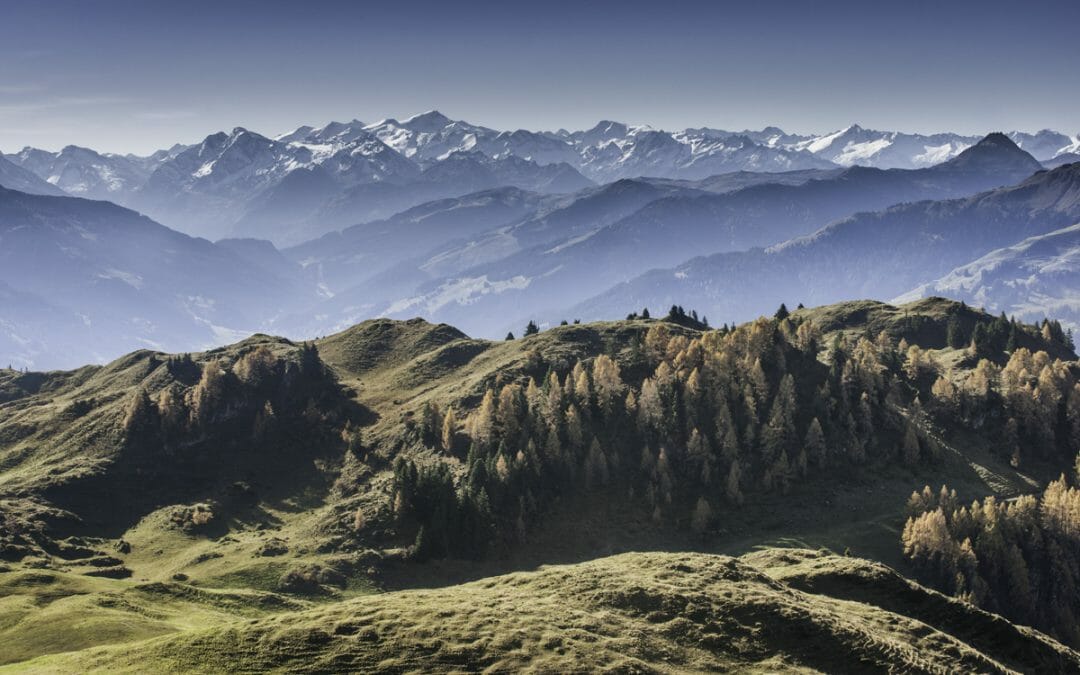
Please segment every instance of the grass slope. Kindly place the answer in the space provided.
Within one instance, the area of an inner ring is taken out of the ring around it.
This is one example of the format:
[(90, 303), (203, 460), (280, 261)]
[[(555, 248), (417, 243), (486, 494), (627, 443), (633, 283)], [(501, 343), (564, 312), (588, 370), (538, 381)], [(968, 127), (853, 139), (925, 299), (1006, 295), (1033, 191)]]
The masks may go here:
[[(437, 589), (389, 593), (299, 612), (113, 648), (95, 649), (19, 664), (19, 672), (172, 672), (400, 672), (436, 670), (673, 672), (731, 670), (774, 672), (1009, 672), (1015, 669), (1060, 670), (1080, 668), (1080, 655), (1032, 631), (1016, 628), (999, 619), (906, 581), (884, 566), (803, 550), (741, 558), (696, 554), (625, 554), (570, 566), (556, 566)], [(881, 583), (903, 586), (898, 598), (882, 604), (872, 591)]]
[[(749, 553), (763, 546), (829, 547), (902, 567), (898, 545), (905, 496), (925, 483), (949, 482), (963, 499), (1028, 492), (1059, 469), (1021, 473), (961, 434), (940, 439), (947, 458), (932, 467), (895, 468), (887, 474), (855, 468), (797, 484), (789, 495), (759, 495), (719, 516), (724, 525), (710, 541), (692, 537), (684, 526), (656, 526), (638, 501), (610, 490), (559, 503), (522, 545), (482, 562), (441, 561), (420, 565), (402, 559), (412, 537), (386, 521), (391, 461), (399, 455), (460, 466), (460, 458), (432, 452), (402, 432), (427, 401), (468, 412), (487, 388), (605, 353), (619, 357), (656, 322), (640, 320), (557, 327), (526, 339), (498, 342), (471, 339), (449, 326), (375, 319), (318, 341), (319, 355), (337, 376), (335, 396), (355, 402), (366, 453), (356, 457), (337, 444), (301, 437), (276, 464), (262, 464), (256, 451), (220, 444), (218, 453), (240, 458), (207, 475), (191, 475), (158, 501), (123, 502), (125, 492), (147, 479), (126, 471), (120, 429), (131, 394), (142, 386), (153, 396), (168, 387), (191, 386), (166, 373), (164, 354), (138, 351), (108, 365), (47, 374), (0, 371), (0, 554), (0, 656), (0, 663), (26, 669), (26, 659), (64, 652), (32, 663), (41, 672), (84, 670), (360, 669), (405, 670), (446, 658), (448, 667), (563, 670), (577, 662), (596, 668), (648, 669), (759, 668), (875, 669), (895, 657), (915, 671), (942, 662), (960, 670), (1035, 667), (1067, 670), (1074, 655), (1046, 639), (946, 600), (866, 562), (807, 553)], [(955, 303), (930, 298), (899, 308), (867, 301), (805, 310), (826, 333), (903, 335), (918, 316), (919, 338), (943, 362), (963, 369), (961, 352), (944, 348), (945, 325)], [(260, 345), (288, 360), (298, 346), (281, 338), (256, 336), (237, 344), (193, 357), (200, 366), (218, 358), (229, 364)], [(173, 526), (174, 509), (217, 499), (219, 517), (211, 529), (193, 532)], [(964, 625), (992, 629), (1027, 646), (1010, 653), (963, 630)], [(32, 533), (43, 545), (24, 557), (4, 548), (11, 532)], [(237, 478), (255, 486), (252, 501), (234, 505), (222, 496)], [(670, 618), (616, 598), (640, 593), (669, 608)], [(568, 565), (482, 581), (473, 580), (553, 563)], [(358, 507), (370, 515), (362, 532), (352, 525)], [(689, 549), (748, 557), (737, 559), (680, 553)], [(653, 552), (587, 561), (627, 550)], [(779, 629), (805, 637), (794, 642), (773, 633)], [(672, 333), (696, 331), (670, 324)]]

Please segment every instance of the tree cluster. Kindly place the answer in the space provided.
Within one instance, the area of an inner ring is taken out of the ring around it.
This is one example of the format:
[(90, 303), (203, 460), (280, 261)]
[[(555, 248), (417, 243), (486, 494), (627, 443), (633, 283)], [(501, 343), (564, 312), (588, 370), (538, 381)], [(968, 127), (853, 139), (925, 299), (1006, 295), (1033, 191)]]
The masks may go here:
[[(265, 447), (287, 442), (293, 431), (301, 427), (318, 430), (336, 407), (337, 387), (332, 375), (322, 362), (314, 346), (303, 345), (290, 357), (277, 356), (264, 344), (248, 351), (231, 363), (221, 359), (208, 361), (200, 366), (188, 356), (176, 357), (163, 364), (170, 377), (153, 399), (145, 387), (139, 387), (130, 399), (122, 421), (125, 445), (131, 457), (149, 460), (202, 445), (212, 437), (218, 442), (247, 444)], [(185, 386), (186, 379), (194, 383)]]
[(1031, 625), (1076, 647), (1080, 642), (1077, 618), (1080, 614), (1080, 492), (1062, 477), (1051, 483), (1040, 496), (1028, 495), (1004, 502), (990, 497), (967, 506), (957, 504), (956, 492), (943, 487), (936, 495), (928, 488), (912, 494), (909, 504), (911, 515), (903, 529), (902, 542), (904, 552), (924, 582), (1017, 622)]
[[(462, 469), (455, 473), (441, 463), (395, 475), (395, 495), (407, 504), (426, 503), (425, 490), (437, 491), (439, 508), (406, 507), (396, 512), (415, 521), (436, 546), (417, 540), (417, 551), (476, 554), (474, 524), (461, 525), (463, 511), (488, 519), (485, 528), (507, 542), (523, 538), (556, 499), (604, 491), (624, 494), (649, 511), (657, 522), (671, 522), (703, 533), (715, 527), (718, 511), (740, 504), (749, 492), (786, 492), (798, 478), (831, 466), (896, 461), (932, 461), (937, 451), (897, 409), (911, 403), (915, 389), (905, 362), (889, 338), (834, 341), (822, 362), (818, 335), (808, 320), (762, 319), (737, 328), (689, 334), (658, 322), (615, 358), (606, 354), (578, 362), (564, 373), (551, 369), (538, 381), (532, 377), (487, 389), (478, 406), (467, 415), (427, 405), (421, 412), (419, 430), (423, 442), (434, 450), (465, 457)], [(648, 374), (635, 382), (624, 379), (623, 364)], [(459, 537), (474, 544), (460, 550), (453, 542)]]

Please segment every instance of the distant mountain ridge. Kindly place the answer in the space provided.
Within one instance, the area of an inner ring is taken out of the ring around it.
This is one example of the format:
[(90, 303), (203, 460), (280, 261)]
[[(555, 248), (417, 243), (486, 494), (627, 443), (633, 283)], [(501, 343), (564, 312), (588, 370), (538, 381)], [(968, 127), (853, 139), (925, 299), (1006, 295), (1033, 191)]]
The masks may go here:
[[(988, 189), (1016, 183), (1041, 170), (1041, 165), (1002, 134), (992, 134), (951, 160), (927, 169), (907, 170), (854, 167), (837, 172), (794, 174), (788, 182), (773, 182), (760, 174), (760, 182), (725, 191), (714, 181), (677, 183), (628, 181), (612, 184), (594, 193), (607, 195), (607, 204), (597, 215), (587, 216), (578, 207), (575, 214), (563, 217), (558, 209), (455, 243), (433, 254), (419, 252), (411, 272), (399, 265), (391, 275), (373, 279), (353, 289), (333, 288), (340, 294), (328, 303), (340, 308), (360, 305), (361, 296), (369, 310), (400, 318), (417, 314), (454, 323), (475, 334), (494, 335), (522, 322), (524, 311), (559, 319), (554, 312), (582, 301), (650, 268), (677, 265), (705, 251), (718, 253), (774, 244), (810, 233), (834, 220), (862, 211), (875, 211), (901, 203), (964, 197)], [(359, 255), (367, 241), (350, 244), (334, 241), (334, 247), (320, 254), (305, 246), (303, 256), (324, 262)], [(603, 316), (612, 317), (637, 303), (609, 309)]]
[[(275, 329), (301, 336), (322, 335), (371, 317), (407, 318), (418, 315), (454, 323), (474, 335), (497, 337), (535, 317), (553, 321), (578, 315), (611, 318), (643, 304), (635, 298), (588, 306), (589, 299), (635, 278), (645, 270), (680, 265), (702, 253), (721, 254), (781, 243), (862, 211), (873, 212), (899, 204), (952, 199), (1046, 175), (1036, 160), (1005, 136), (994, 133), (952, 159), (927, 169), (909, 170), (854, 167), (772, 173), (735, 172), (696, 181), (680, 179), (626, 179), (563, 193), (504, 186), (436, 199), (389, 216), (282, 249), (247, 233), (214, 243), (185, 236), (111, 203), (5, 193), (5, 201), (20, 208), (9, 213), (2, 236), (7, 267), (0, 275), (11, 301), (0, 316), (7, 342), (2, 354), (17, 362), (38, 364), (61, 356), (99, 362), (120, 346), (207, 347), (251, 330)], [(278, 163), (273, 152), (291, 152), (301, 159), (319, 152), (352, 152), (313, 147), (321, 134), (348, 144), (372, 142), (366, 131), (341, 127), (299, 133), (310, 146), (286, 145), (240, 129), (174, 153), (153, 172), (152, 187), (180, 176), (192, 186), (182, 199), (200, 199), (204, 208), (264, 180)], [(477, 151), (456, 151), (414, 174), (418, 177), (467, 165), (490, 177), (490, 165), (517, 165), (524, 176), (558, 179), (563, 165), (539, 165), (510, 155), (494, 160)], [(976, 238), (959, 245), (949, 267), (928, 269), (899, 286), (873, 287), (875, 297), (893, 297), (996, 248), (1015, 243), (1004, 234), (990, 242)], [(816, 271), (802, 286), (844, 288), (835, 280), (852, 266), (836, 264)], [(281, 185), (328, 169), (320, 166), (292, 174)], [(260, 203), (258, 214), (285, 209), (270, 199)], [(1050, 230), (1078, 222), (1045, 219)], [(729, 282), (721, 271), (713, 283)], [(393, 158), (409, 161), (384, 145)]]
[[(606, 120), (587, 130), (570, 132), (503, 131), (452, 119), (435, 110), (399, 120), (332, 122), (320, 128), (304, 126), (272, 138), (238, 127), (231, 132), (219, 132), (192, 146), (177, 145), (147, 157), (124, 156), (71, 146), (54, 153), (27, 147), (7, 159), (72, 195), (113, 201), (142, 211), (171, 227), (213, 239), (234, 236), (269, 238), (279, 244), (294, 244), (345, 226), (385, 218), (423, 202), (506, 186), (551, 193), (570, 192), (591, 184), (640, 177), (698, 180), (733, 171), (780, 172), (859, 165), (880, 168), (925, 168), (957, 156), (981, 138), (948, 133), (926, 135), (871, 130), (855, 125), (822, 136), (789, 134), (775, 127), (735, 132), (700, 127), (672, 132)], [(1080, 137), (1044, 130), (1037, 133), (1009, 132), (1009, 137), (1038, 160), (1052, 165), (1080, 148)], [(9, 176), (7, 188), (28, 187)]]
[(222, 246), (176, 232), (132, 211), (104, 201), (27, 194), (0, 188), (0, 353), (13, 364), (58, 367), (108, 359), (119, 349), (144, 347), (184, 349), (211, 346), (250, 333), (271, 322), (275, 314), (317, 298), (300, 283), (232, 246)]
[[(917, 296), (971, 285), (956, 278), (964, 271), (949, 272), (985, 255), (987, 259), (972, 266), (989, 270), (988, 260), (1004, 255), (991, 252), (1029, 237), (1036, 238), (1019, 244), (1019, 251), (1034, 251), (1040, 236), (1080, 222), (1080, 164), (1071, 164), (1039, 172), (1019, 184), (960, 199), (902, 204), (880, 211), (861, 213), (834, 222), (814, 233), (770, 247), (695, 258), (673, 268), (653, 270), (609, 290), (567, 311), (587, 319), (599, 313), (606, 316), (618, 308), (642, 306), (663, 307), (679, 301), (696, 308), (716, 322), (740, 320), (757, 311), (752, 306), (806, 303), (822, 304), (850, 298), (905, 297), (910, 288), (920, 287)], [(1067, 239), (1072, 233), (1063, 230), (1052, 239)], [(970, 298), (982, 305), (979, 294)], [(1059, 291), (1069, 292), (1068, 284)]]

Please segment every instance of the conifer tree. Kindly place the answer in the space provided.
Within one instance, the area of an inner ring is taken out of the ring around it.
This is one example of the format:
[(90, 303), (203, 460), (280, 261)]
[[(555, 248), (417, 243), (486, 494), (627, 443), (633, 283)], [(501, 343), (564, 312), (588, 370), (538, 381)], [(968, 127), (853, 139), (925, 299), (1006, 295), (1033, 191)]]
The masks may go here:
[(817, 417), (814, 417), (808, 427), (804, 442), (804, 446), (809, 461), (819, 468), (825, 466), (826, 456), (826, 444), (823, 430)]
[(470, 436), (483, 452), (491, 448), (494, 444), (495, 438), (496, 405), (494, 389), (487, 389), (480, 405), (470, 418)]
[(456, 447), (456, 443), (457, 421), (456, 414), (453, 408), (448, 408), (444, 416), (440, 436), (442, 449), (448, 452), (453, 452)]
[(129, 442), (144, 442), (149, 440), (157, 431), (160, 425), (158, 410), (143, 387), (139, 387), (132, 396), (129, 402), (123, 422), (125, 435)]
[(773, 461), (781, 454), (793, 448), (796, 440), (795, 431), (795, 394), (794, 381), (791, 374), (787, 374), (782, 379), (773, 403), (769, 419), (761, 434), (762, 447), (765, 452), (766, 461)]
[(919, 459), (921, 449), (914, 425), (909, 422), (906, 427), (902, 449), (902, 456), (905, 463), (909, 465), (913, 465), (917, 463)]
[(707, 500), (702, 496), (698, 498), (691, 520), (691, 527), (694, 532), (700, 535), (705, 533), (712, 519), (712, 510)]
[(609, 478), (609, 469), (607, 457), (598, 440), (594, 438), (590, 446), (586, 462), (586, 480), (588, 485), (594, 486), (607, 485)]

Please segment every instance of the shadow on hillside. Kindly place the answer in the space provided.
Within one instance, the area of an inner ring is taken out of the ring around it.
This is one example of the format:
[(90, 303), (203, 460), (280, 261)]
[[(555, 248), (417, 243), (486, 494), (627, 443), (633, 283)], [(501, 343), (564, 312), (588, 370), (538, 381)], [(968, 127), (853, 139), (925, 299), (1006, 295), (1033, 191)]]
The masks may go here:
[[(482, 561), (440, 560), (420, 564), (402, 563), (385, 570), (381, 583), (389, 590), (442, 587), (509, 572), (534, 570), (544, 565), (572, 564), (626, 552), (700, 552), (737, 556), (768, 547), (820, 549), (879, 561), (899, 570), (910, 573), (900, 547), (900, 537), (906, 516), (906, 503), (912, 492), (930, 484), (935, 490), (944, 483), (957, 492), (962, 503), (994, 493), (998, 486), (988, 485), (983, 475), (959, 456), (945, 456), (938, 464), (910, 469), (894, 466), (881, 469), (872, 467), (840, 469), (829, 476), (803, 481), (786, 494), (754, 495), (742, 507), (717, 509), (713, 530), (704, 536), (693, 533), (688, 524), (693, 504), (674, 505), (686, 515), (675, 522), (653, 523), (649, 505), (629, 499), (625, 493), (609, 490), (556, 504), (539, 525), (514, 552), (490, 555)], [(994, 470), (1004, 473), (1012, 471), (998, 462)]]

